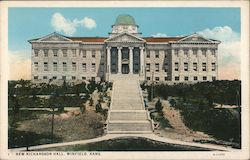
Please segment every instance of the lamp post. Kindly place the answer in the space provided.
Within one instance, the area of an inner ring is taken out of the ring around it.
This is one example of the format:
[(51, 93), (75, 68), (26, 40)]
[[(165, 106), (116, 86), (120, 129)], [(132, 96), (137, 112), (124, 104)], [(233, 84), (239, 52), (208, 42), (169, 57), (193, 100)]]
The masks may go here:
[(52, 108), (52, 121), (51, 126), (52, 124), (51, 129), (51, 140), (53, 143), (54, 135), (54, 112), (55, 108), (54, 101), (56, 96), (57, 96), (56, 92), (52, 92), (51, 95), (50, 99), (51, 97), (51, 101), (49, 101), (53, 103), (50, 104)]

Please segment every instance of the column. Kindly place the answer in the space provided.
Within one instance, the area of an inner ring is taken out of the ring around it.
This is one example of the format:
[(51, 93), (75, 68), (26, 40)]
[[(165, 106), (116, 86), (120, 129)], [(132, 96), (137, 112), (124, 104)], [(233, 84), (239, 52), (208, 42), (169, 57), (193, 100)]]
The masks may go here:
[(122, 57), (121, 53), (122, 55), (121, 49), (122, 51), (122, 47), (117, 47), (118, 51), (118, 74), (121, 74), (121, 64), (122, 66), (121, 62)]
[(129, 74), (133, 74), (133, 47), (129, 47)]
[(110, 57), (111, 51), (111, 47), (106, 47), (107, 51), (107, 73), (110, 74), (111, 68), (110, 64), (111, 66), (111, 55)]
[(144, 51), (143, 53), (144, 47), (140, 47), (140, 74), (143, 75), (144, 71), (144, 66), (145, 68), (144, 63)]

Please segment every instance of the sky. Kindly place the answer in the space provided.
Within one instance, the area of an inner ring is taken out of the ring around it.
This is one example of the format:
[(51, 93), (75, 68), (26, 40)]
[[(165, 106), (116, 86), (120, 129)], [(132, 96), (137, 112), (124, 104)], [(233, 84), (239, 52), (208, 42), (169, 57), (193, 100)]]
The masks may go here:
[[(240, 79), (240, 21), (240, 8), (170, 8), (9, 8), (8, 13), (8, 45), (10, 62), (10, 79), (30, 79), (31, 53), (31, 46), (28, 42), (28, 40), (45, 36), (53, 32), (57, 32), (66, 36), (71, 36), (90, 37), (94, 36), (107, 37), (109, 32), (111, 31), (111, 27), (115, 22), (116, 17), (120, 14), (128, 14), (133, 16), (143, 36), (155, 36), (159, 37), (170, 36), (179, 36), (188, 35), (196, 32), (197, 33), (207, 38), (211, 38), (223, 41), (219, 46), (219, 79)], [(21, 72), (25, 70), (27, 72)]]

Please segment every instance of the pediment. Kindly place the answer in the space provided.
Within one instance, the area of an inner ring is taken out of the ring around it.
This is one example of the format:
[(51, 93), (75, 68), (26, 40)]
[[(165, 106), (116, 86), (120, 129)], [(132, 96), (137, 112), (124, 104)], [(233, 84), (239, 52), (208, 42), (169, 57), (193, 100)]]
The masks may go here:
[(53, 42), (64, 41), (62, 42), (72, 41), (72, 40), (64, 36), (57, 33), (53, 33), (51, 34), (50, 34), (46, 36), (36, 39), (30, 40), (30, 42), (34, 41), (39, 42)]
[(113, 37), (108, 38), (106, 41), (107, 42), (144, 42), (146, 41), (138, 37), (133, 35), (126, 32), (124, 33), (122, 33)]
[(183, 42), (198, 43), (207, 43), (211, 42), (212, 43), (217, 42), (203, 37), (197, 34), (193, 34), (189, 36), (187, 36), (177, 41), (179, 42)]

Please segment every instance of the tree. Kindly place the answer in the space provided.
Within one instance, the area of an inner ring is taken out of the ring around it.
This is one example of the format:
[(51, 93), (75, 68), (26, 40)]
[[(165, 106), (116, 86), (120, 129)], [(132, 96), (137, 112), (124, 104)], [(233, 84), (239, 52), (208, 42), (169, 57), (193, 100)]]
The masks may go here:
[(82, 106), (80, 106), (80, 110), (82, 114), (83, 113), (86, 111), (86, 107), (85, 104), (82, 104)]
[(151, 91), (152, 92), (150, 88), (148, 86), (147, 90), (148, 94), (148, 101), (152, 101), (152, 96), (151, 93), (152, 95)]
[(93, 106), (93, 101), (92, 96), (89, 101), (89, 105), (92, 106)]
[(102, 108), (100, 103), (99, 101), (96, 105), (96, 112), (102, 112)]
[(155, 105), (155, 109), (159, 112), (161, 112), (163, 108), (162, 104), (159, 98)]

